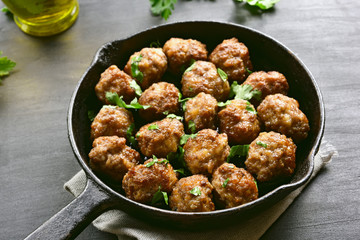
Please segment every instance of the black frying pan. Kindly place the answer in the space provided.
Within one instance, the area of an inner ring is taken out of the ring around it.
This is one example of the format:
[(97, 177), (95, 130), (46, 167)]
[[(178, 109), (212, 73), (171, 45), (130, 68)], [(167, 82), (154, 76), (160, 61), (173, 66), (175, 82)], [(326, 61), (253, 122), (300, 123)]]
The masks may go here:
[[(325, 120), (323, 100), (317, 84), (309, 71), (299, 58), (286, 47), (274, 39), (255, 30), (239, 25), (228, 23), (194, 21), (168, 24), (148, 29), (125, 39), (110, 42), (102, 46), (96, 54), (92, 63), (79, 82), (71, 99), (68, 115), (68, 130), (70, 142), (77, 160), (87, 175), (87, 185), (83, 193), (67, 206), (32, 233), (26, 239), (73, 239), (93, 220), (106, 210), (117, 208), (145, 221), (161, 223), (165, 226), (190, 229), (194, 226), (208, 228), (236, 222), (246, 219), (249, 215), (258, 212), (275, 203), (306, 182), (312, 173), (314, 164), (314, 156), (318, 150), (323, 133)], [(94, 87), (98, 81), (101, 73), (112, 64), (118, 65), (122, 70), (130, 55), (153, 42), (158, 41), (162, 44), (171, 37), (191, 38), (196, 39), (206, 44), (210, 53), (224, 39), (236, 37), (249, 48), (251, 59), (255, 70), (262, 70), (266, 71), (275, 70), (284, 74), (288, 80), (290, 87), (289, 95), (299, 101), (301, 109), (308, 117), (311, 129), (308, 138), (297, 147), (297, 165), (294, 175), (288, 183), (271, 188), (256, 200), (238, 207), (210, 212), (194, 213), (183, 213), (157, 208), (132, 201), (111, 188), (92, 172), (88, 165), (88, 154), (91, 148), (90, 135), (90, 122), (87, 115), (88, 110), (100, 107), (94, 92)]]

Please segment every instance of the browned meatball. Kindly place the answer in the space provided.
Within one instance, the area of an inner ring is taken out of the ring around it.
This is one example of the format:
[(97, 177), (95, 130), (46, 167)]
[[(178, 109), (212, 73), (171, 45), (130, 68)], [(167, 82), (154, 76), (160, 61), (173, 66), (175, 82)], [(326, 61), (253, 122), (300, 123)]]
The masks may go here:
[(165, 82), (158, 82), (160, 83), (155, 83), (149, 88), (144, 91), (139, 99), (139, 103), (142, 105), (147, 105), (151, 107), (144, 109), (140, 109), (140, 116), (148, 121), (159, 119), (164, 117), (164, 112), (168, 113), (173, 113), (175, 114), (179, 112), (179, 106), (180, 108), (179, 100), (179, 96), (180, 92), (173, 84)]
[(296, 152), (296, 146), (293, 142), (291, 138), (288, 138), (284, 135), (274, 132), (263, 132), (250, 144), (247, 158), (245, 162), (246, 167), (248, 171), (256, 176), (257, 180), (261, 182), (277, 180), (281, 178), (288, 177), (292, 175), (294, 171), (296, 164), (295, 162), (296, 158), (295, 154)]
[(261, 120), (264, 124), (267, 131), (275, 131), (286, 135), (287, 136), (292, 138), (295, 142), (299, 142), (307, 137), (308, 133), (310, 129), (307, 117), (299, 108), (299, 103), (294, 99), (286, 96), (282, 94), (275, 94), (273, 95), (268, 95), (261, 103), (257, 109), (259, 116)]
[(185, 106), (185, 110), (184, 117), (188, 127), (191, 120), (194, 123), (196, 132), (203, 129), (216, 129), (216, 117), (218, 108), (216, 99), (210, 95), (202, 92), (195, 97), (187, 101)]
[(284, 75), (278, 72), (274, 71), (267, 72), (261, 71), (257, 72), (254, 72), (250, 74), (243, 84), (244, 85), (250, 85), (255, 89), (256, 89), (262, 92), (261, 96), (263, 100), (266, 96), (273, 94), (280, 93), (281, 93), (285, 95), (288, 95), (287, 94), (289, 87), (288, 83)]
[(118, 94), (118, 95), (123, 97), (124, 101), (128, 103), (135, 98), (135, 90), (129, 85), (133, 80), (129, 75), (122, 71), (117, 68), (119, 67), (112, 65), (103, 72), (99, 81), (95, 87), (95, 92), (99, 100), (106, 104), (110, 104), (106, 98), (106, 92), (113, 92)]
[(131, 124), (134, 122), (133, 117), (131, 112), (123, 108), (112, 106), (107, 106), (102, 108), (96, 116), (94, 120), (91, 125), (91, 138), (94, 139), (101, 136), (111, 136), (115, 135), (121, 137), (126, 137), (126, 133)]
[(260, 123), (256, 114), (255, 109), (250, 103), (244, 100), (240, 99), (235, 99), (237, 100), (232, 100), (230, 104), (226, 106), (226, 108), (222, 110), (218, 113), (220, 132), (227, 134), (230, 143), (235, 144), (248, 144), (257, 137), (260, 131)]
[(160, 157), (166, 157), (169, 153), (177, 151), (179, 144), (181, 136), (184, 135), (184, 129), (183, 125), (179, 120), (170, 118), (165, 118), (165, 119), (144, 125), (140, 129), (137, 133), (136, 136), (140, 149), (141, 153), (149, 157), (153, 155)]
[(213, 63), (204, 61), (196, 61), (191, 69), (183, 74), (181, 82), (182, 86), (182, 94), (186, 97), (195, 97), (198, 93), (203, 92), (211, 95), (219, 101), (224, 101), (229, 97), (230, 87), (229, 83), (226, 79), (225, 82), (219, 75), (216, 67)]
[(239, 42), (237, 38), (233, 38), (225, 40), (215, 48), (209, 57), (210, 61), (227, 73), (229, 81), (237, 81), (242, 82), (249, 75), (248, 70), (252, 70), (252, 65), (251, 63), (248, 49), (243, 43)]
[(140, 154), (126, 145), (126, 139), (115, 136), (107, 136), (103, 137), (99, 137), (95, 139), (92, 145), (93, 147), (89, 154), (90, 163), (90, 167), (96, 172), (100, 174), (104, 174), (110, 178), (110, 179), (121, 183), (122, 179), (129, 169), (137, 165), (140, 160)]
[[(124, 177), (122, 182), (122, 186), (125, 191), (127, 197), (138, 202), (145, 203), (150, 203), (155, 193), (160, 189), (160, 190), (169, 194), (172, 192), (174, 186), (178, 180), (172, 166), (164, 159), (149, 159), (143, 164), (138, 165), (130, 169)], [(151, 163), (155, 161), (155, 163)]]
[[(139, 52), (134, 53), (129, 59), (124, 69), (125, 72), (134, 77), (143, 90), (147, 88), (154, 83), (160, 81), (163, 75), (167, 69), (167, 59), (164, 53), (161, 48), (144, 48)], [(138, 63), (138, 68), (143, 76), (140, 78), (132, 75), (131, 66), (135, 59), (141, 55), (141, 59)]]
[(166, 55), (168, 59), (170, 71), (176, 74), (182, 73), (190, 64), (192, 60), (206, 60), (208, 53), (206, 49), (206, 45), (196, 40), (191, 39), (171, 38), (163, 45), (163, 50)]
[(212, 182), (215, 191), (214, 195), (217, 202), (220, 206), (227, 208), (235, 207), (252, 201), (258, 198), (258, 192), (257, 185), (253, 176), (249, 172), (242, 168), (238, 168), (233, 164), (225, 163), (217, 169), (213, 175)]
[(215, 169), (226, 161), (230, 151), (230, 147), (229, 147), (226, 134), (219, 134), (214, 130), (208, 129), (204, 129), (199, 131), (195, 137), (190, 137), (184, 146), (184, 159), (186, 163), (188, 168), (192, 174), (203, 174), (209, 177), (215, 170)]
[(213, 187), (205, 176), (201, 175), (194, 175), (180, 179), (178, 182), (177, 182), (169, 199), (170, 208), (173, 210), (183, 212), (197, 212), (214, 211), (215, 207), (212, 198), (212, 193)]

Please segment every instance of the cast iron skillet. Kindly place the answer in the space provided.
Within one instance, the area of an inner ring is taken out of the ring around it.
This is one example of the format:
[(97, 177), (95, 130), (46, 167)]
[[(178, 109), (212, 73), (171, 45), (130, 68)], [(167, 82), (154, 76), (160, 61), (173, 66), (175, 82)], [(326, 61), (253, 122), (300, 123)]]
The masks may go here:
[[(318, 150), (324, 128), (324, 106), (320, 91), (314, 79), (309, 71), (299, 58), (286, 47), (274, 39), (253, 29), (230, 23), (194, 21), (169, 24), (151, 28), (122, 40), (117, 40), (104, 44), (97, 52), (93, 61), (77, 85), (71, 99), (68, 115), (68, 130), (70, 142), (77, 160), (87, 175), (87, 185), (83, 193), (67, 206), (32, 233), (27, 239), (73, 239), (95, 218), (108, 209), (119, 209), (148, 222), (155, 222), (164, 226), (189, 229), (196, 227), (196, 229), (214, 227), (236, 222), (246, 219), (251, 214), (256, 213), (273, 204), (306, 182), (309, 178), (313, 170), (314, 156)], [(275, 70), (284, 74), (288, 80), (290, 87), (289, 96), (293, 97), (299, 101), (301, 109), (308, 117), (311, 129), (308, 138), (298, 146), (297, 155), (297, 165), (295, 173), (288, 183), (275, 187), (255, 201), (235, 208), (199, 213), (185, 213), (166, 210), (138, 203), (127, 198), (107, 185), (91, 171), (88, 165), (88, 154), (91, 148), (90, 134), (90, 122), (86, 113), (99, 105), (94, 92), (94, 87), (98, 81), (101, 73), (112, 64), (116, 64), (122, 70), (130, 55), (144, 47), (148, 47), (151, 42), (158, 41), (162, 44), (171, 37), (192, 38), (206, 43), (209, 53), (220, 43), (225, 39), (236, 37), (249, 48), (251, 59), (255, 70)]]

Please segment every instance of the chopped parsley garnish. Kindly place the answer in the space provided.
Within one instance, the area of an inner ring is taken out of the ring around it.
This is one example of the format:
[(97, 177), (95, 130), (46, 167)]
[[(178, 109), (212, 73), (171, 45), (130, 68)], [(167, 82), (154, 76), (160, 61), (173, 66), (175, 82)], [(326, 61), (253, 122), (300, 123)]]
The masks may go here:
[(133, 122), (128, 128), (126, 134), (126, 139), (134, 146), (138, 145), (137, 144), (136, 140), (134, 136), (132, 134), (135, 128), (135, 124)]
[(166, 20), (168, 19), (174, 9), (174, 4), (178, 1), (176, 0), (149, 0), (151, 5), (151, 11), (155, 16), (159, 16), (159, 15)]
[(159, 128), (160, 127), (156, 124), (151, 124), (148, 128), (148, 130), (158, 130)]
[(193, 133), (195, 133), (196, 129), (196, 125), (194, 121), (190, 120), (188, 123), (188, 129)]
[(250, 74), (254, 72), (252, 71), (248, 68), (246, 66), (246, 71)]
[(199, 186), (198, 186), (194, 187), (194, 188), (190, 190), (190, 194), (194, 195), (195, 196), (200, 196), (201, 194), (201, 190)]
[(226, 187), (229, 181), (229, 178), (228, 178), (223, 182), (222, 187), (225, 188)]
[(141, 105), (139, 102), (138, 104), (137, 98), (135, 98), (129, 103), (131, 104), (126, 104), (124, 100), (122, 98), (124, 97), (119, 97), (117, 93), (110, 92), (106, 92), (106, 99), (112, 104), (116, 104), (117, 106), (129, 109), (146, 109), (150, 107), (151, 106), (145, 105)]
[(132, 77), (133, 77), (139, 81), (141, 84), (143, 80), (143, 74), (139, 69), (139, 63), (142, 59), (143, 58), (142, 55), (137, 55), (139, 56), (134, 56), (131, 60), (131, 71)]
[(176, 114), (169, 114), (165, 117), (169, 118), (173, 118), (174, 120), (174, 118), (180, 121), (184, 120), (183, 119), (183, 117), (175, 115)]
[(191, 65), (183, 72), (186, 73), (190, 71), (195, 67), (196, 61), (193, 59), (191, 59)]
[(96, 113), (94, 110), (88, 110), (88, 118), (91, 122), (94, 121), (95, 118), (97, 114)]
[(160, 202), (163, 199), (166, 205), (168, 205), (168, 197), (167, 192), (161, 191), (161, 186), (159, 186), (158, 190), (153, 196), (151, 203), (151, 205), (153, 205)]
[(186, 171), (182, 168), (178, 169), (175, 169), (174, 172), (177, 172), (184, 176), (186, 176), (185, 172)]
[(2, 53), (2, 51), (0, 51), (0, 85), (2, 83), (2, 79), (1, 78), (4, 76), (9, 75), (11, 70), (16, 66), (16, 63), (13, 61), (9, 59), (5, 56), (1, 57)]
[(247, 84), (243, 85), (237, 85), (239, 84), (235, 81), (234, 81), (231, 86), (231, 88), (230, 97), (235, 96), (234, 99), (238, 99), (249, 100), (253, 98), (254, 98), (260, 101), (261, 99), (261, 91), (255, 89), (254, 90), (252, 86)]
[(265, 10), (272, 8), (276, 3), (280, 1), (281, 0), (236, 0), (234, 1), (241, 2), (245, 2), (250, 5), (259, 7), (260, 9)]
[(161, 46), (161, 42), (160, 44), (159, 40), (157, 40), (155, 41), (150, 43), (150, 47), (153, 48), (160, 48)]
[(180, 139), (180, 145), (184, 145), (187, 141), (189, 138), (193, 138), (192, 139), (196, 137), (197, 135), (197, 133), (193, 134), (184, 134)]
[(257, 114), (257, 111), (253, 108), (249, 102), (246, 103), (247, 105), (245, 109), (249, 112), (255, 115)]
[(241, 156), (239, 157), (243, 156), (246, 157), (248, 153), (249, 147), (248, 143), (247, 145), (236, 145), (231, 147), (230, 152), (227, 158), (227, 162), (229, 162), (230, 159), (236, 156)]
[(176, 172), (179, 172), (184, 175), (187, 176), (187, 175), (191, 175), (187, 169), (186, 163), (184, 159), (184, 149), (180, 146), (179, 146), (176, 152), (170, 152), (166, 157), (172, 165), (172, 166), (176, 166), (177, 168), (181, 168)]
[(218, 107), (224, 107), (230, 104), (231, 104), (231, 100), (227, 100), (226, 102), (218, 102), (217, 106), (218, 104)]
[(228, 80), (228, 76), (222, 69), (218, 68), (217, 67), (217, 71), (220, 77), (224, 82)]
[(166, 164), (170, 162), (166, 159), (160, 160), (158, 160), (158, 159), (154, 154), (152, 160), (145, 165), (145, 167), (150, 167), (154, 165), (156, 163), (161, 164), (165, 163)]
[(258, 187), (256, 179), (254, 177), (254, 181), (257, 189), (258, 189)]
[(132, 80), (130, 83), (130, 87), (134, 89), (137, 96), (140, 97), (142, 93), (142, 89), (141, 88), (137, 83), (135, 80)]
[(263, 142), (259, 141), (257, 141), (256, 144), (262, 147), (267, 148), (267, 144)]

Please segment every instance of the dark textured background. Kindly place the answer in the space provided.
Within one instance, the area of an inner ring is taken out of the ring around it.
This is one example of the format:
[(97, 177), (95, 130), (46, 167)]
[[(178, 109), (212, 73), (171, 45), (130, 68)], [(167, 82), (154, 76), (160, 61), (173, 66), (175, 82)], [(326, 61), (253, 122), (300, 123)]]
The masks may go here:
[[(0, 49), (7, 56), (17, 62), (17, 66), (10, 76), (4, 79), (0, 91), (0, 239), (22, 239), (72, 200), (72, 196), (63, 189), (63, 184), (81, 169), (74, 158), (67, 136), (66, 116), (69, 102), (73, 89), (92, 59), (97, 49), (105, 42), (125, 37), (149, 27), (165, 23), (161, 18), (152, 16), (149, 10), (149, 4), (147, 0), (120, 1), (116, 0), (98, 1), (94, 0), (80, 0), (80, 12), (78, 20), (72, 28), (60, 35), (47, 38), (35, 38), (22, 33), (13, 22), (4, 14), (0, 13)], [(357, 239), (360, 235), (360, 146), (359, 108), (360, 74), (360, 1), (352, 0), (339, 1), (335, 0), (281, 0), (274, 9), (265, 12), (226, 0), (209, 1), (203, 0), (184, 1), (178, 0), (175, 11), (167, 22), (190, 20), (215, 20), (233, 22), (257, 29), (281, 41), (301, 58), (313, 74), (319, 85), (324, 97), (326, 110), (326, 122), (325, 139), (337, 147), (339, 154), (312, 182), (268, 231), (262, 239)], [(116, 239), (115, 236), (98, 231), (90, 225), (77, 239)]]

